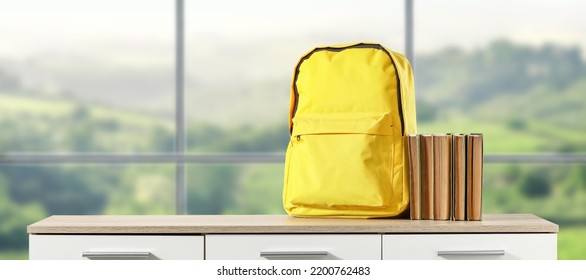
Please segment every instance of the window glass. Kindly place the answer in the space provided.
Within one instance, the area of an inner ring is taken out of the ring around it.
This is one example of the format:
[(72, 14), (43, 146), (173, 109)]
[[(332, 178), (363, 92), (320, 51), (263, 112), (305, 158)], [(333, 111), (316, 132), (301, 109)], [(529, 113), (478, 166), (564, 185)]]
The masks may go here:
[(221, 164), (215, 165), (193, 164), (186, 168), (188, 190), (187, 191), (188, 214), (285, 214), (282, 204), (282, 189), (284, 170), (284, 164), (261, 164), (233, 165)]
[(114, 215), (147, 214), (170, 215), (175, 213), (175, 167), (171, 165), (150, 165), (146, 164), (136, 165), (87, 165), (65, 164), (63, 165), (33, 165), (1, 166), (0, 175), (0, 259), (27, 258), (28, 244), (27, 226), (51, 215), (94, 215), (101, 214)]
[(582, 96), (586, 88), (586, 66), (583, 53), (586, 46), (586, 21), (581, 13), (586, 9), (586, 3), (579, 1), (530, 1), (526, 0), (506, 1), (415, 1), (415, 36), (417, 107), (420, 132), (481, 132), (485, 134), (486, 151), (490, 153), (575, 152), (586, 152), (586, 118), (586, 99)]
[(0, 33), (2, 37), (0, 45), (0, 132), (0, 152), (107, 152), (169, 151), (173, 150), (174, 90), (174, 14), (173, 3), (166, 1), (141, 1), (135, 0), (113, 1), (80, 1), (66, 0), (44, 1), (37, 0), (7, 1), (1, 0), (0, 5)]
[(264, 0), (241, 1), (233, 0), (207, 0), (186, 2), (186, 91), (187, 141), (189, 150), (196, 152), (219, 152), (284, 151), (288, 137), (287, 123), (292, 73), (298, 59), (315, 47), (319, 46), (360, 42), (377, 42), (394, 49), (402, 50), (404, 46), (404, 7), (402, 1), (369, 0), (365, 1), (333, 0), (274, 1)]

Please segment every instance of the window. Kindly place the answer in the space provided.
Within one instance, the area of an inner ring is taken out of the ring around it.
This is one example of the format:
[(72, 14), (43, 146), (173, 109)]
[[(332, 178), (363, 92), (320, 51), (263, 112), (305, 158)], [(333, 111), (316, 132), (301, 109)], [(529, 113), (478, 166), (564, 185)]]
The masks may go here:
[(0, 77), (2, 129), (4, 135), (0, 147), (2, 153), (27, 152), (108, 153), (173, 152), (174, 72), (174, 41), (173, 8), (171, 4), (160, 1), (73, 1), (67, 0), (45, 1), (26, 0), (22, 1), (3, 1), (0, 17), (0, 32), (4, 40), (0, 47)]
[(162, 161), (152, 155), (171, 154), (174, 150), (174, 98), (175, 19), (173, 3), (166, 1), (83, 1), (61, 0), (47, 1), (26, 0), (22, 1), (0, 1), (0, 32), (2, 39), (0, 45), (0, 226), (0, 259), (27, 258), (27, 243), (26, 225), (52, 214), (175, 214), (175, 166), (172, 161)]

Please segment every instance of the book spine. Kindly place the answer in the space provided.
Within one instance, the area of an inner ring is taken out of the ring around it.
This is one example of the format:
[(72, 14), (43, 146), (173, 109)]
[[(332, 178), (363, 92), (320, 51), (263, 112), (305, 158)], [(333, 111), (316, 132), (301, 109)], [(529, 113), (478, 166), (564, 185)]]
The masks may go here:
[(433, 136), (433, 172), (434, 178), (433, 182), (434, 206), (434, 220), (450, 220), (450, 208), (451, 194), (450, 196), (451, 182), (450, 174), (451, 168), (451, 155), (448, 137), (448, 135), (439, 134)]
[(482, 216), (482, 192), (483, 170), (483, 134), (471, 134), (469, 137), (472, 139), (471, 144), (472, 142), (471, 157), (472, 162), (471, 181), (472, 186), (468, 189), (471, 191), (470, 197), (469, 214), (468, 220), (477, 221), (481, 220)]
[(420, 166), (419, 139), (416, 134), (411, 134), (407, 136), (408, 163), (409, 175), (410, 197), (410, 218), (413, 220), (421, 220), (421, 199), (420, 176)]
[(433, 135), (423, 134), (420, 137), (420, 174), (421, 196), (421, 219), (428, 220), (434, 220), (434, 188), (433, 157), (434, 159), (433, 150)]
[(453, 135), (453, 207), (453, 220), (462, 221), (466, 219), (466, 148), (466, 139), (463, 134)]

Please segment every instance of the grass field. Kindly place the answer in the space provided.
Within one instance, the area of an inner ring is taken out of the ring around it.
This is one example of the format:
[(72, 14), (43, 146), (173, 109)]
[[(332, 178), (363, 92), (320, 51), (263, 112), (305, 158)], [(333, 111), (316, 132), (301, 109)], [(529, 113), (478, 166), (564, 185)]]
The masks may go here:
[(586, 260), (586, 226), (566, 227), (561, 226), (560, 231), (558, 235), (558, 259), (563, 260)]
[(0, 250), (0, 260), (24, 260), (28, 259), (28, 251), (26, 250), (8, 250), (6, 251)]

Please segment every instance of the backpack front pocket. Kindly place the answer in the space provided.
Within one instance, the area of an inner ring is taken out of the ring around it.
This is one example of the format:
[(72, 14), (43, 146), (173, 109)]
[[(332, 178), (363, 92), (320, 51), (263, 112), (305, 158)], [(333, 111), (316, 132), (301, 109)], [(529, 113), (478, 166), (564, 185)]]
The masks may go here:
[(322, 209), (369, 209), (384, 208), (389, 205), (392, 195), (393, 132), (390, 114), (316, 114), (293, 119), (293, 131), (287, 153), (284, 195), (286, 208), (307, 207)]

